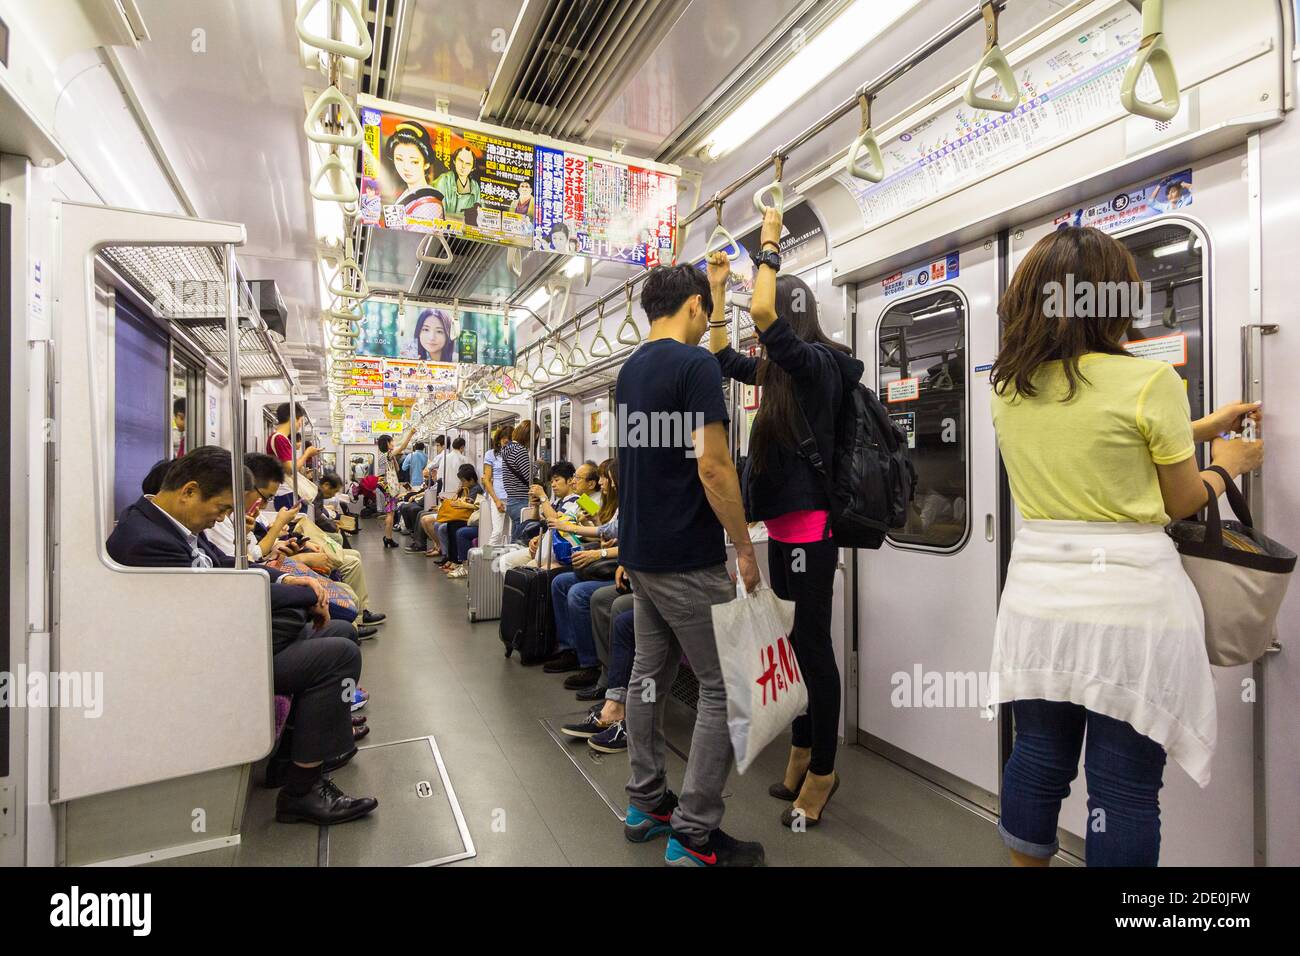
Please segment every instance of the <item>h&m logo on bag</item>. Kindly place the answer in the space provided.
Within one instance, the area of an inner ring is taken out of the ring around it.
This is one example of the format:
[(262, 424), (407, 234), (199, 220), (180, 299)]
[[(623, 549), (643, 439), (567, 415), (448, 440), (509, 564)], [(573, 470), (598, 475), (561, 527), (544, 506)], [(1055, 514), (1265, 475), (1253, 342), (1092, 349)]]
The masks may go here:
[(765, 706), (768, 702), (768, 694), (770, 689), (773, 704), (777, 701), (781, 692), (789, 690), (794, 683), (802, 683), (796, 657), (786, 636), (782, 636), (774, 643), (760, 649), (760, 674), (756, 681), (763, 689), (763, 696), (760, 706)]

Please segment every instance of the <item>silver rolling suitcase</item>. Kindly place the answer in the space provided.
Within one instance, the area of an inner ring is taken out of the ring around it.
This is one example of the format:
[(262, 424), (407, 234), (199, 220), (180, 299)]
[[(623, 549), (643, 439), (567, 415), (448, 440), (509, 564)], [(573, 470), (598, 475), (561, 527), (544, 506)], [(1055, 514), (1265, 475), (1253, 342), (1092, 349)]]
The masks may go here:
[(472, 547), (468, 554), (467, 598), (469, 622), (474, 622), (499, 619), (501, 612), (504, 576), (501, 572), (492, 570), (493, 557), (518, 549), (517, 544), (500, 547)]

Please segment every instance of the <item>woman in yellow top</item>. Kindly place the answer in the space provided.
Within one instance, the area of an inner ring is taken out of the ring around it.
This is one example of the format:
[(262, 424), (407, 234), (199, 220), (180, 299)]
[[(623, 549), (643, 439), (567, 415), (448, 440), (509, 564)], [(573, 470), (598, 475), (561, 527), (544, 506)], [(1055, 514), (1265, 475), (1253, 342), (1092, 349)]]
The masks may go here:
[[(1135, 262), (1122, 244), (1095, 229), (1067, 228), (1044, 238), (1031, 249), (999, 306), (1005, 332), (991, 375), (993, 417), (1013, 496), (1025, 522), (1016, 537), (997, 621), (991, 672), (997, 702), (1013, 702), (1016, 737), (1002, 783), (1000, 832), (1017, 865), (1046, 865), (1056, 851), (1057, 818), (1084, 747), (1089, 813), (1086, 847), (1088, 865), (1155, 866), (1159, 853), (1159, 794), (1167, 753), (1203, 787), (1208, 781), (1216, 731), (1215, 696), (1205, 649), (1202, 607), (1164, 525), (1197, 512), (1230, 481), (1262, 463), (1263, 441), (1215, 438), (1258, 418), (1258, 406), (1230, 405), (1192, 423), (1184, 383), (1169, 364), (1130, 357), (1122, 346), (1132, 314), (1082, 315), (1061, 300), (1061, 288), (1090, 289), (1098, 308), (1138, 300), (1109, 293), (1141, 289)], [(1212, 466), (1202, 473), (1194, 459), (1196, 444), (1212, 440)]]

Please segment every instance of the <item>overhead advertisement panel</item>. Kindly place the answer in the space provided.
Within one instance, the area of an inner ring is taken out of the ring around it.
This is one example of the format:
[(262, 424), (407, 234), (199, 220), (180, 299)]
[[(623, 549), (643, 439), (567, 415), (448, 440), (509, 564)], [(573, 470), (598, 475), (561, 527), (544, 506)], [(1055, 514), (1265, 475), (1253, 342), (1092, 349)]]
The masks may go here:
[(631, 159), (586, 147), (451, 117), (362, 95), (357, 98), (365, 137), (360, 182), (360, 222), (371, 227), (419, 232), (439, 232), (471, 240), (612, 260), (642, 266), (672, 260), (676, 240), (678, 167)]

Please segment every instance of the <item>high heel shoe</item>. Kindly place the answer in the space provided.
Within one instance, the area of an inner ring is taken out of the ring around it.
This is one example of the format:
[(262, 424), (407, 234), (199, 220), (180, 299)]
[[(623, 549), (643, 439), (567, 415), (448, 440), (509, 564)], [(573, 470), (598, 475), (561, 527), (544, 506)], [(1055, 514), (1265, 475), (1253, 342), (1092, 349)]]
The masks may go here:
[(786, 827), (792, 827), (796, 819), (803, 818), (805, 828), (810, 828), (818, 825), (840, 783), (840, 777), (836, 774), (830, 790), (820, 809), (817, 817), (812, 817), (805, 812), (793, 806), (789, 807), (782, 813), (781, 822)]
[(383, 542), (385, 548), (398, 548), (399, 544), (394, 540), (390, 538), (384, 537)]
[[(803, 770), (793, 791), (784, 784), (785, 777), (779, 782), (771, 785), (768, 791), (771, 796), (786, 802), (791, 802), (796, 799), (807, 776), (812, 751), (802, 748), (791, 747), (786, 770), (786, 778), (790, 775), (792, 769), (800, 764), (804, 765)], [(796, 755), (802, 751), (802, 758), (796, 761)]]

